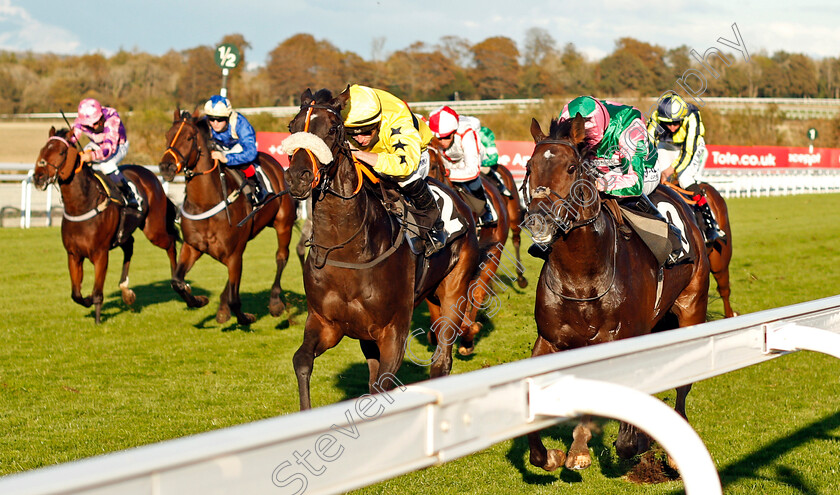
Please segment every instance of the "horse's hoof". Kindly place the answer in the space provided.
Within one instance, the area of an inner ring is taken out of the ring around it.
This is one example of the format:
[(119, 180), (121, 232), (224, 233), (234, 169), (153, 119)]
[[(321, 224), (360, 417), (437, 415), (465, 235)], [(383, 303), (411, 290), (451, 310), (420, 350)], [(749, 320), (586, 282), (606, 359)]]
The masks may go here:
[(565, 463), (565, 455), (562, 451), (555, 449), (547, 450), (547, 456), (546, 461), (542, 463), (534, 459), (533, 455), (531, 456), (530, 461), (532, 465), (539, 467), (546, 471), (554, 471)]
[(484, 325), (478, 322), (475, 322), (470, 325), (470, 337), (474, 337), (476, 335), (482, 330), (483, 326)]
[(122, 293), (122, 298), (125, 304), (130, 306), (134, 304), (136, 300), (136, 295), (134, 291), (129, 289), (128, 290), (124, 290)]
[(469, 347), (465, 347), (464, 345), (460, 345), (458, 350), (459, 354), (463, 356), (467, 356), (471, 355), (474, 351), (474, 345), (470, 345)]
[(237, 321), (239, 325), (247, 326), (255, 322), (256, 320), (256, 316), (252, 314), (248, 313), (243, 313), (241, 317), (237, 316)]
[(285, 304), (281, 301), (278, 300), (276, 303), (269, 303), (269, 311), (272, 317), (276, 317), (280, 316), (284, 312), (286, 308)]
[(528, 285), (528, 281), (526, 278), (522, 277), (518, 278), (520, 279), (517, 279), (517, 285), (521, 288), (525, 289)]
[(676, 471), (679, 471), (678, 466), (675, 460), (669, 455), (667, 457), (667, 463), (670, 468)]
[(216, 318), (217, 323), (222, 324), (226, 323), (230, 318), (231, 316), (229, 312), (221, 312), (221, 311), (217, 313)]
[(589, 468), (591, 464), (591, 458), (588, 451), (584, 452), (572, 453), (571, 451), (566, 459), (565, 466), (567, 469), (574, 470), (581, 470)]
[(193, 300), (187, 302), (188, 307), (193, 308), (201, 308), (209, 303), (209, 298), (206, 296), (196, 296), (191, 299)]

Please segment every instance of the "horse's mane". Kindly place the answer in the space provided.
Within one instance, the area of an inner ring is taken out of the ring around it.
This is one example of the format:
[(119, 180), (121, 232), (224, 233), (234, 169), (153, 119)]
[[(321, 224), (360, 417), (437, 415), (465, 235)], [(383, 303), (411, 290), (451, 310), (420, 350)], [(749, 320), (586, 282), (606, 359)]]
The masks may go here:
[[(550, 124), (549, 132), (547, 137), (551, 139), (567, 139), (571, 137), (572, 120), (570, 119), (560, 120), (556, 118), (553, 118)], [(590, 137), (586, 137), (578, 146), (579, 150), (584, 153), (597, 147), (597, 143), (593, 141)]]
[(332, 92), (325, 88), (324, 88), (317, 91), (313, 96), (314, 102), (317, 104), (321, 104), (330, 102), (333, 98)]
[(65, 139), (67, 139), (69, 134), (70, 134), (70, 129), (66, 128), (62, 128), (57, 130), (56, 129), (55, 136)]

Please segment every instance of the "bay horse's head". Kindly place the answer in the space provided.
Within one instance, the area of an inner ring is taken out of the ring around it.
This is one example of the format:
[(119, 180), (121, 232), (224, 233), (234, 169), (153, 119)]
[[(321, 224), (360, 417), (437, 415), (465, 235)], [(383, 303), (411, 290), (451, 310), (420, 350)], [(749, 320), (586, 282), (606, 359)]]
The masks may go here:
[(526, 199), (528, 206), (525, 225), (531, 233), (534, 243), (549, 244), (560, 234), (565, 234), (575, 228), (591, 223), (597, 215), (599, 202), (595, 180), (587, 163), (581, 159), (586, 146), (584, 118), (578, 115), (573, 119), (561, 121), (552, 119), (548, 136), (543, 134), (538, 121), (533, 118), (530, 130), (536, 145), (527, 166)]
[(284, 151), (290, 155), (290, 165), (286, 173), (291, 196), (297, 199), (305, 199), (309, 197), (313, 189), (331, 181), (337, 170), (337, 163), (341, 156), (351, 159), (341, 112), (349, 99), (348, 89), (335, 98), (328, 89), (321, 89), (313, 95), (308, 88), (301, 94), (301, 109), (288, 125), (292, 135), (283, 142)]
[(448, 178), (450, 173), (446, 166), (444, 155), (445, 149), (443, 145), (438, 138), (433, 137), (427, 148), (429, 153), (429, 169), (428, 176), (445, 183), (449, 182)]
[(51, 127), (48, 140), (40, 151), (34, 168), (33, 181), (36, 187), (43, 190), (56, 181), (64, 182), (70, 179), (78, 161), (79, 154), (77, 149), (67, 140), (70, 132), (67, 128), (56, 131), (55, 127)]
[(174, 114), (172, 127), (166, 133), (167, 148), (162, 157), (159, 164), (161, 175), (165, 181), (172, 181), (178, 173), (194, 169), (202, 153), (206, 153), (206, 138), (208, 134), (206, 121), (199, 121), (197, 112), (191, 115), (189, 112), (176, 110)]

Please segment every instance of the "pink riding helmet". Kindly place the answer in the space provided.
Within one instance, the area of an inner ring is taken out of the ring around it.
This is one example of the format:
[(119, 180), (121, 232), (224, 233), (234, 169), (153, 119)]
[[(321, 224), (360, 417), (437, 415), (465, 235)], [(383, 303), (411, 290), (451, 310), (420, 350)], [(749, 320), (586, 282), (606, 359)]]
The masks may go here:
[(79, 104), (77, 121), (83, 125), (88, 126), (93, 126), (102, 116), (102, 108), (100, 103), (96, 99), (90, 98), (85, 98)]
[(564, 106), (559, 117), (561, 121), (570, 119), (579, 114), (586, 119), (585, 128), (586, 136), (594, 142), (598, 144), (602, 140), (604, 133), (610, 122), (610, 117), (606, 108), (600, 100), (590, 96), (581, 96), (574, 99)]

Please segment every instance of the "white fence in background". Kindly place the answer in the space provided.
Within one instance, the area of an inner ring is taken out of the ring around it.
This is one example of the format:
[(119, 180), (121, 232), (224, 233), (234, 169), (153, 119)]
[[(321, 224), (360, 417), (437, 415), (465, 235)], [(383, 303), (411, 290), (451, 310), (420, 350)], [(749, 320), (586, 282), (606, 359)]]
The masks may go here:
[[(62, 212), (61, 196), (56, 186), (49, 187), (43, 192), (35, 189), (32, 179), (33, 169), (31, 165), (16, 163), (0, 163), (0, 226), (5, 227), (7, 212), (11, 211), (20, 218), (19, 224), (20, 228), (31, 228), (33, 213), (44, 217), (44, 226), (51, 226), (53, 222), (53, 214), (57, 211)], [(165, 182), (158, 176), (163, 185), (164, 191), (177, 205), (183, 201), (184, 177), (177, 175), (174, 183)], [(159, 166), (144, 166), (155, 174), (159, 173)]]
[[(791, 119), (833, 119), (840, 113), (840, 99), (822, 98), (789, 98), (711, 97), (703, 96), (703, 102), (711, 109), (724, 113), (732, 111), (755, 110), (762, 111), (773, 105)], [(422, 102), (409, 102), (410, 107), (416, 112), (428, 112), (442, 105), (447, 105), (461, 113), (473, 115), (480, 115), (502, 111), (514, 107), (520, 111), (526, 111), (544, 103), (543, 98), (529, 99), (467, 100)], [(246, 115), (266, 113), (276, 117), (292, 117), (300, 110), (299, 106), (284, 106), (240, 108), (236, 110)], [(25, 119), (29, 120), (50, 119), (61, 119), (61, 113), (31, 113), (27, 114), (0, 114), (0, 119)], [(658, 97), (647, 97), (640, 99), (654, 105)], [(648, 108), (642, 108), (647, 114)]]
[(815, 350), (840, 358), (840, 295), (828, 298), (666, 332), (519, 361), (425, 382), (316, 409), (0, 478), (0, 493), (24, 495), (75, 494), (163, 495), (188, 493), (311, 494), (340, 493), (465, 456), (505, 440), (573, 418), (584, 413), (628, 420), (648, 431), (676, 459), (688, 494), (721, 494), (720, 481), (708, 453), (696, 433), (669, 407), (647, 396), (776, 358), (794, 350)]
[[(725, 169), (704, 169), (704, 180), (717, 188), (725, 198), (740, 197), (757, 197), (840, 192), (840, 169), (812, 169), (755, 170)], [(32, 165), (17, 163), (0, 163), (0, 221), (0, 226), (4, 226), (8, 211), (12, 211), (20, 217), (19, 226), (23, 228), (31, 228), (33, 212), (45, 218), (43, 225), (52, 226), (52, 213), (57, 210), (62, 210), (59, 193), (52, 186), (43, 193), (35, 190), (32, 183)], [(165, 191), (176, 204), (183, 202), (183, 176), (177, 176), (174, 184), (163, 182)], [(145, 166), (156, 174), (160, 171), (157, 166)]]
[(710, 169), (706, 168), (703, 173), (703, 180), (713, 185), (725, 198), (742, 197), (782, 196), (787, 195), (840, 192), (840, 169), (790, 169), (768, 170)]

